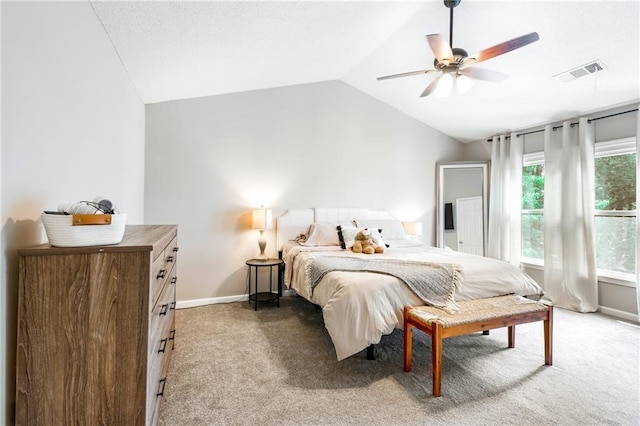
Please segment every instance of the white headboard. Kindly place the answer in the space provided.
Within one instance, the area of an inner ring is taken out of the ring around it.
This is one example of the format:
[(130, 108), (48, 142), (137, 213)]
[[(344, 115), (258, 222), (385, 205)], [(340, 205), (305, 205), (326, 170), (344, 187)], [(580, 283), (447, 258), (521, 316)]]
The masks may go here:
[(286, 241), (293, 240), (302, 233), (306, 231), (308, 226), (315, 222), (333, 222), (360, 219), (393, 219), (393, 216), (389, 214), (386, 210), (373, 210), (361, 208), (309, 208), (307, 209), (289, 209), (282, 215), (276, 218), (276, 238), (277, 250), (280, 251)]

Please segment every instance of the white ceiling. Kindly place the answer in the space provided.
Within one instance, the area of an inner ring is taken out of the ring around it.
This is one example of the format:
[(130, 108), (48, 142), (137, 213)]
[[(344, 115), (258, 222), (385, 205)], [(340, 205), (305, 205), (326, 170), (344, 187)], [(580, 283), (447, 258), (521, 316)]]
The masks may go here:
[[(640, 101), (640, 0), (596, 1), (506, 1), (464, 0), (454, 10), (453, 44), (472, 53), (533, 31), (539, 33), (540, 41), (481, 63), (478, 67), (504, 72), (511, 77), (502, 83), (477, 82), (469, 92), (444, 98), (419, 96), (434, 76), (428, 74), (378, 82), (375, 77), (433, 67), (433, 55), (425, 38), (426, 34), (439, 33), (449, 37), (449, 11), (440, 0), (414, 2), (272, 1), (171, 2), (159, 1), (97, 2), (91, 3), (145, 103), (149, 103), (333, 80), (341, 80), (371, 96), (463, 142), (479, 140), (500, 132), (522, 129), (557, 120)], [(597, 59), (607, 66), (605, 70), (564, 84), (552, 76)]]

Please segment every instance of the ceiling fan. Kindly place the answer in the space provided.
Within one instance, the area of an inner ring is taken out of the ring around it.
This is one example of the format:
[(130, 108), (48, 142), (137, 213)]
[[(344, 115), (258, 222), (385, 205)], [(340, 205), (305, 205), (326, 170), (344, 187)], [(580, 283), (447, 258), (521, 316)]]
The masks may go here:
[(450, 9), (450, 21), (449, 44), (441, 34), (431, 34), (426, 36), (430, 46), (435, 56), (433, 69), (414, 71), (380, 77), (376, 80), (383, 80), (423, 74), (440, 73), (426, 88), (419, 97), (424, 97), (434, 92), (445, 97), (455, 84), (459, 92), (463, 92), (469, 89), (473, 83), (472, 79), (493, 82), (502, 82), (509, 76), (501, 72), (474, 67), (475, 64), (519, 48), (539, 40), (539, 36), (535, 31), (482, 50), (471, 56), (463, 48), (453, 48), (453, 9), (458, 6), (461, 0), (444, 0), (444, 5)]

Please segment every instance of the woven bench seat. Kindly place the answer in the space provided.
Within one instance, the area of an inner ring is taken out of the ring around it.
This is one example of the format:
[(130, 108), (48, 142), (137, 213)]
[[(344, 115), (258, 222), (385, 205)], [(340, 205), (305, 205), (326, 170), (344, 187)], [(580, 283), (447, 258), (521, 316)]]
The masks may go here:
[(553, 307), (526, 299), (520, 296), (509, 295), (503, 296), (459, 302), (460, 312), (452, 314), (433, 306), (420, 306), (416, 307), (404, 306), (404, 371), (410, 372), (412, 367), (412, 330), (414, 326), (432, 338), (433, 395), (437, 397), (441, 395), (442, 345), (443, 339), (497, 328), (508, 327), (508, 348), (515, 348), (515, 325), (539, 321), (544, 321), (545, 365), (552, 365), (552, 325)]

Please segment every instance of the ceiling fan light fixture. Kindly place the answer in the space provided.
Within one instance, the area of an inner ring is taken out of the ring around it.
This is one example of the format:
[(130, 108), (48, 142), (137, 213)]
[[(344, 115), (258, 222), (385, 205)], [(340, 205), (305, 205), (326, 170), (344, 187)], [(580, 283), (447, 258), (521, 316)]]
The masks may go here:
[(455, 82), (456, 88), (459, 93), (465, 93), (474, 85), (474, 81), (470, 78), (464, 75), (457, 75)]
[[(378, 77), (378, 80), (383, 80), (400, 77), (429, 73), (441, 73), (439, 77), (431, 81), (419, 97), (424, 97), (433, 94), (440, 97), (446, 97), (455, 85), (457, 93), (463, 93), (469, 90), (472, 85), (471, 79), (475, 79), (493, 82), (502, 82), (508, 77), (506, 74), (474, 67), (475, 64), (520, 48), (539, 40), (539, 36), (535, 31), (506, 41), (482, 50), (470, 56), (465, 49), (453, 47), (453, 9), (460, 4), (460, 0), (444, 0), (445, 7), (450, 8), (449, 43), (441, 34), (428, 34), (426, 38), (435, 57), (433, 63), (433, 69), (423, 70)], [(599, 71), (602, 67), (591, 65), (585, 72), (592, 73)]]
[(440, 78), (437, 86), (434, 92), (433, 92), (435, 96), (440, 97), (448, 97), (448, 96), (452, 89), (454, 84), (454, 76), (450, 73), (444, 73)]

